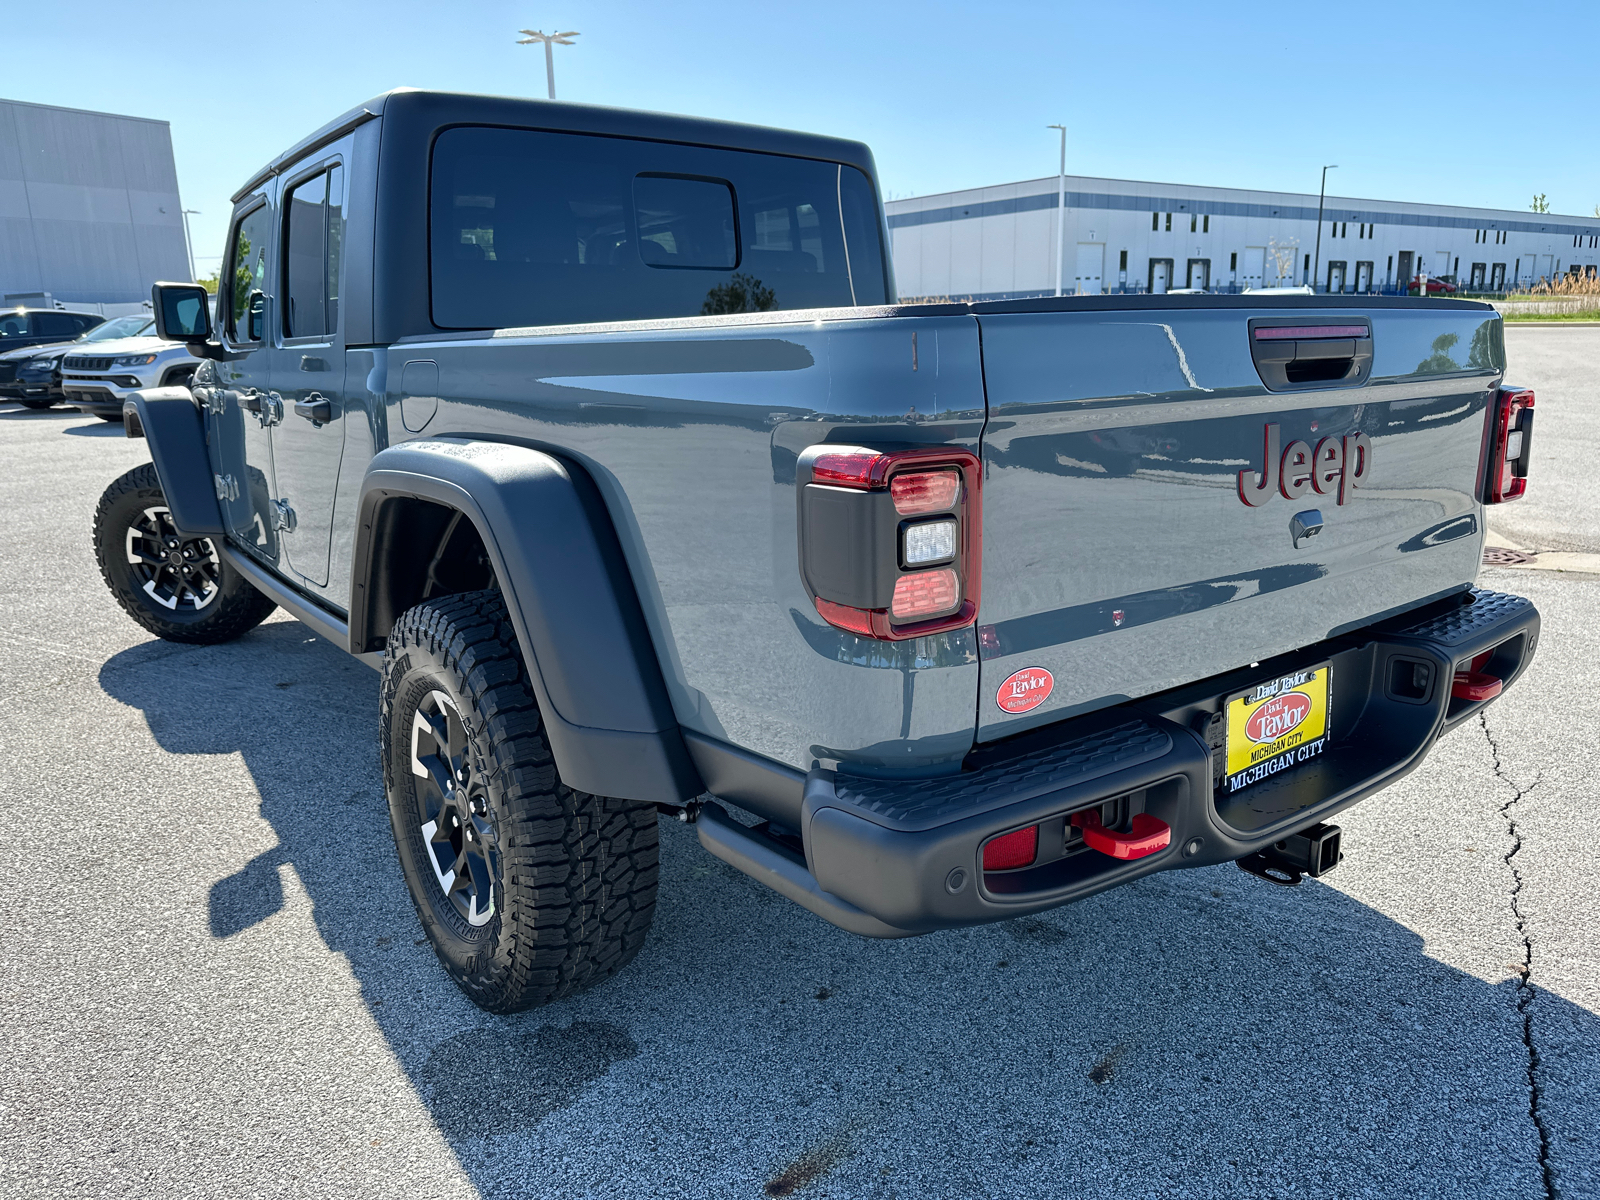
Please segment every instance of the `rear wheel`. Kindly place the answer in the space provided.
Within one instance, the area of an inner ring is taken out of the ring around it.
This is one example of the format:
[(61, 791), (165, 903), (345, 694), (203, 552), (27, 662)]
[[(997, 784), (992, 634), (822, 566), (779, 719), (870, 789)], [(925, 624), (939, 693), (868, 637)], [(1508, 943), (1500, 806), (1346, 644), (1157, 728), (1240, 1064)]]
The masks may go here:
[(41, 410), (48, 409), (54, 406), (55, 401), (50, 399), (24, 399), (20, 402), (27, 408), (35, 410)]
[(381, 689), (380, 734), (386, 788), (400, 863), (419, 917), (442, 964), (470, 999), (489, 1012), (510, 1013), (566, 996), (609, 977), (633, 958), (644, 943), (653, 915), (658, 869), (657, 815), (653, 805), (578, 792), (561, 782), (500, 593), (482, 591), (428, 601), (402, 615), (388, 639)]
[(114, 413), (98, 412), (94, 414), (101, 420), (114, 423), (121, 423), (125, 419), (122, 413), (118, 412)]
[(95, 515), (93, 537), (97, 561), (104, 579), (121, 606), (139, 625), (169, 641), (212, 645), (237, 638), (269, 616), (276, 605), (223, 561), (211, 539), (186, 537), (175, 526), (154, 466), (145, 463), (122, 476), (104, 491)]

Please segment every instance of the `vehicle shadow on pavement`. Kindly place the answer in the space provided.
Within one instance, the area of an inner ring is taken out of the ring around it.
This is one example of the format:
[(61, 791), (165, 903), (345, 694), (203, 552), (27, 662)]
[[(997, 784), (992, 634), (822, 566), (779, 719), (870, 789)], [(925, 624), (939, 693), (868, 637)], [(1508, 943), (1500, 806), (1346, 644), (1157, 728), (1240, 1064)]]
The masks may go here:
[[(1491, 984), (1432, 959), (1411, 929), (1323, 884), (1279, 890), (1229, 867), (1168, 873), (1046, 915), (897, 942), (870, 942), (835, 930), (700, 851), (691, 829), (663, 821), (663, 880), (656, 924), (643, 953), (623, 974), (584, 995), (508, 1019), (480, 1013), (453, 987), (424, 943), (395, 861), (376, 752), (377, 676), (295, 623), (275, 621), (228, 646), (189, 649), (151, 641), (113, 656), (99, 673), (105, 692), (142, 712), (159, 747), (176, 755), (240, 754), (279, 843), (210, 883), (204, 917), (220, 953), (284, 908), (283, 866), (310, 896), (317, 934), (355, 972), (368, 1013), (482, 1195), (887, 1196), (1264, 1195), (1542, 1196), (1540, 1134), (1530, 1112), (1529, 1055), (1516, 977)], [(1592, 1013), (1538, 991), (1533, 1012), (1600, 1042)], [(240, 827), (254, 824), (255, 796), (215, 798)]]
[(69, 427), (62, 431), (66, 434), (74, 436), (93, 437), (126, 437), (125, 429), (121, 422), (106, 422), (97, 420), (94, 424)]

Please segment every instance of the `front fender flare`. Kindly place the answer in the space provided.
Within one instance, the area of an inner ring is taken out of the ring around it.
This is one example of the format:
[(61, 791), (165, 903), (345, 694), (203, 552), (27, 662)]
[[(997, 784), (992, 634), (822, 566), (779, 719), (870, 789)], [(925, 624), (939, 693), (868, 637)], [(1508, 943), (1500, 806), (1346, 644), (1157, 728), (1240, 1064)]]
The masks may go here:
[(198, 536), (221, 536), (225, 531), (210, 462), (203, 419), (188, 388), (167, 387), (134, 391), (124, 402), (123, 408), (128, 436), (144, 436), (176, 528), (186, 534)]
[(362, 485), (352, 575), (350, 646), (355, 653), (370, 649), (376, 595), (372, 594), (374, 542), (384, 504), (399, 496), (426, 500), (460, 512), (475, 525), (504, 596), (561, 777), (570, 787), (599, 795), (680, 804), (704, 791), (677, 724), (630, 574), (601, 496), (583, 469), (549, 453), (513, 444), (438, 438), (403, 443), (380, 452), (371, 460)]

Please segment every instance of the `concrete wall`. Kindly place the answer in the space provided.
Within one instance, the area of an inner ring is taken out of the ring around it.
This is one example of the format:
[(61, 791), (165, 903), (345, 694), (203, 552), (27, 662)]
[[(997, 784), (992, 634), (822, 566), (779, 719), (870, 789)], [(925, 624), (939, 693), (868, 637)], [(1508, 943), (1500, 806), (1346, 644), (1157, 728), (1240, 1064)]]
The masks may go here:
[(167, 122), (0, 100), (0, 293), (47, 292), (62, 303), (127, 303), (148, 299), (150, 284), (158, 279), (188, 280), (189, 268), (169, 126)]
[[(1067, 176), (1062, 290), (1066, 293), (1150, 290), (1157, 264), (1170, 263), (1167, 289), (1204, 284), (1210, 290), (1305, 284), (1314, 273), (1319, 291), (1328, 287), (1330, 263), (1343, 263), (1343, 291), (1356, 291), (1359, 264), (1370, 263), (1370, 291), (1400, 286), (1404, 253), (1411, 254), (1411, 274), (1454, 275), (1466, 286), (1475, 263), (1484, 264), (1484, 290), (1503, 290), (1578, 269), (1593, 273), (1600, 262), (1600, 219), (1328, 196), (1323, 214), (1320, 262), (1317, 266), (1317, 196)], [(995, 299), (1053, 293), (1057, 251), (1057, 179), (1049, 178), (890, 202), (886, 205), (898, 288), (901, 296)], [(1491, 289), (1495, 264), (1503, 265), (1503, 285)]]

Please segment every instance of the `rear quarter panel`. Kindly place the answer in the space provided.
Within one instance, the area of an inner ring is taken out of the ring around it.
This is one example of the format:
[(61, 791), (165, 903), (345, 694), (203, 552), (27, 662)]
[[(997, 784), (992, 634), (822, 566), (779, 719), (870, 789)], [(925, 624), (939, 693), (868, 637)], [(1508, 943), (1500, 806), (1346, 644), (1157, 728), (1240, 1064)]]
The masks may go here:
[[(956, 769), (973, 740), (978, 664), (973, 629), (894, 644), (875, 642), (828, 626), (816, 615), (798, 575), (795, 460), (804, 448), (821, 441), (888, 446), (947, 443), (977, 450), (984, 413), (976, 320), (970, 317), (824, 320), (807, 313), (777, 320), (693, 319), (603, 330), (502, 331), (494, 336), (406, 342), (388, 349), (386, 428), (391, 439), (456, 435), (521, 442), (568, 456), (589, 471), (606, 499), (643, 604), (678, 719), (686, 727), (800, 770), (850, 760), (863, 769)], [(439, 402), (433, 418), (408, 430), (401, 386), (406, 361), (437, 362)], [(912, 331), (921, 341), (913, 370)]]

